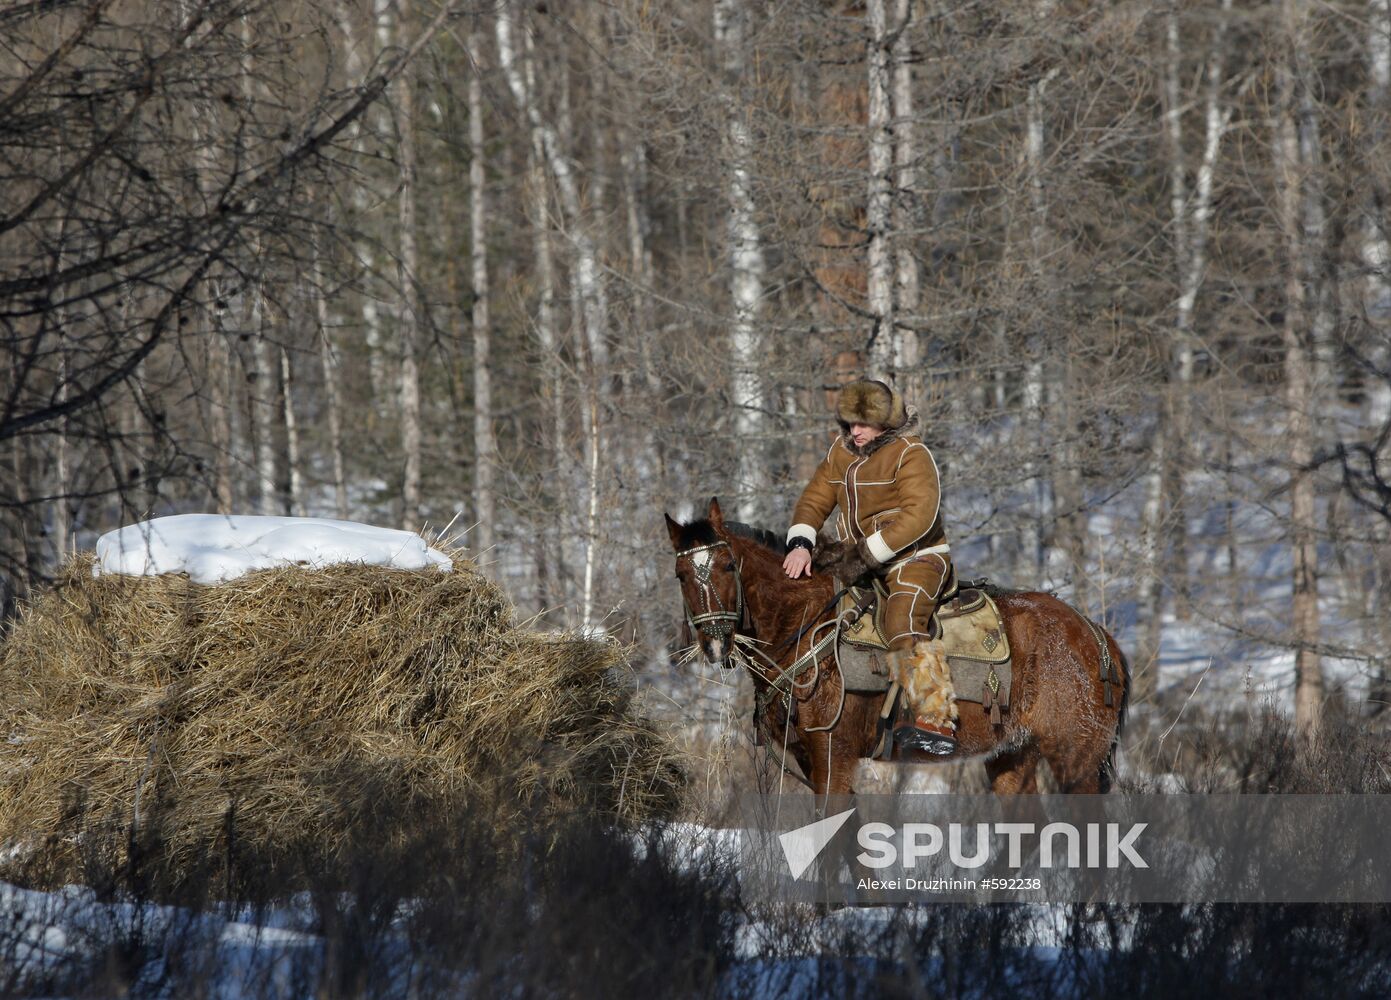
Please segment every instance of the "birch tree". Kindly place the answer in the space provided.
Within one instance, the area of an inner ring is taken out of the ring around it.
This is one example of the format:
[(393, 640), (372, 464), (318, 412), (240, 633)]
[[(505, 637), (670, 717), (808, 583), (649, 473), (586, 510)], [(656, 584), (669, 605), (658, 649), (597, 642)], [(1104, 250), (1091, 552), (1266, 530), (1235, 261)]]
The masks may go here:
[[(1178, 5), (1169, 5), (1164, 16), (1163, 124), (1166, 143), (1170, 225), (1173, 243), (1177, 294), (1172, 342), (1167, 347), (1168, 381), (1156, 411), (1142, 519), (1144, 571), (1139, 589), (1142, 612), (1137, 691), (1143, 700), (1157, 690), (1167, 570), (1183, 575), (1187, 549), (1181, 540), (1187, 529), (1187, 511), (1184, 499), (1190, 455), (1185, 447), (1190, 433), (1187, 412), (1191, 405), (1194, 371), (1194, 314), (1207, 267), (1207, 251), (1217, 159), (1233, 110), (1224, 95), (1226, 32), (1231, 10), (1231, 0), (1222, 0), (1208, 48), (1200, 103), (1203, 124), (1202, 143), (1191, 191), (1184, 132), (1184, 112), (1190, 101), (1182, 86), (1185, 51)], [(1172, 559), (1166, 559), (1164, 541), (1170, 524), (1179, 543)]]
[(487, 215), (483, 105), (481, 77), (482, 35), (476, 31), (469, 38), (469, 50), (474, 69), (470, 76), (468, 90), (469, 138), (470, 239), (471, 257), (475, 468), (474, 472), (475, 550), (488, 553), (493, 547), (495, 522), (494, 485), (497, 447), (493, 429), (487, 236)]
[(918, 331), (920, 298), (920, 268), (915, 249), (921, 225), (917, 187), (917, 164), (920, 154), (915, 113), (912, 38), (914, 0), (895, 0), (894, 37), (891, 45), (893, 138), (896, 188), (892, 224), (896, 239), (894, 244), (895, 290), (894, 314), (901, 326), (895, 336), (894, 369), (909, 376), (903, 380), (907, 397), (917, 400), (922, 399), (923, 379), (918, 369), (922, 358)]
[[(420, 527), (422, 501), (421, 486), (422, 440), (418, 352), (421, 305), (418, 282), (420, 273), (415, 212), (416, 156), (414, 89), (411, 71), (406, 71), (398, 78), (396, 88), (399, 184), (398, 197), (398, 279), (401, 301), (398, 329), (400, 360), (399, 395), (403, 476), (401, 524), (408, 531)], [(397, 35), (402, 38), (412, 19), (411, 0), (397, 0)]]
[(1313, 414), (1316, 387), (1314, 337), (1317, 320), (1311, 310), (1322, 300), (1316, 285), (1322, 270), (1322, 215), (1319, 176), (1321, 154), (1308, 97), (1307, 11), (1300, 0), (1282, 0), (1282, 31), (1289, 53), (1276, 66), (1277, 105), (1273, 136), (1277, 207), (1284, 244), (1284, 320), (1282, 325), (1289, 480), (1290, 539), (1293, 559), (1291, 616), (1292, 640), (1295, 647), (1295, 722), (1303, 734), (1317, 731), (1323, 698), (1323, 680), (1318, 650), (1319, 632), (1316, 502), (1313, 469)]
[(526, 79), (517, 62), (515, 42), (515, 14), (509, 2), (498, 6), (495, 28), (500, 65), (510, 91), (525, 119), (552, 175), (575, 256), (574, 281), (590, 374), (586, 405), (586, 496), (585, 565), (581, 604), (581, 624), (590, 625), (594, 610), (596, 561), (598, 557), (600, 483), (598, 469), (603, 440), (599, 400), (599, 380), (608, 368), (608, 315), (607, 298), (590, 221), (583, 210), (574, 166), (565, 154), (555, 129), (546, 123), (527, 86)]
[(867, 306), (874, 319), (869, 356), (870, 377), (889, 380), (899, 353), (895, 325), (893, 294), (895, 269), (890, 246), (893, 201), (892, 194), (894, 155), (891, 115), (891, 39), (887, 21), (886, 0), (867, 0), (865, 7), (869, 31), (867, 59), (868, 82), (869, 176), (866, 216), (867, 238)]
[(748, 522), (757, 522), (758, 501), (768, 490), (764, 452), (763, 392), (759, 376), (764, 350), (758, 319), (765, 265), (750, 176), (752, 141), (748, 119), (749, 105), (743, 94), (749, 12), (743, 0), (716, 0), (714, 7), (714, 31), (723, 80), (722, 99), (727, 120), (726, 133), (727, 187), (729, 203), (728, 238), (733, 319), (730, 337), (738, 475), (736, 484), (738, 517)]

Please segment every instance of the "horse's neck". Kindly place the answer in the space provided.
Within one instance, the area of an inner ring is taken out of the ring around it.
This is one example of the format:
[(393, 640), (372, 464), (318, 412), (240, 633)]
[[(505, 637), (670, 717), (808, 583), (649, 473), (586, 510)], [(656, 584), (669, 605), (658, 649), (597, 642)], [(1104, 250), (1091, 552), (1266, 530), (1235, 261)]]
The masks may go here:
[(766, 547), (747, 539), (737, 538), (733, 540), (734, 552), (741, 559), (745, 596), (762, 639), (767, 642), (778, 642), (791, 637), (801, 626), (812, 623), (812, 616), (817, 616), (831, 596), (829, 578), (822, 576), (812, 577), (810, 581), (793, 581), (783, 573), (781, 556)]

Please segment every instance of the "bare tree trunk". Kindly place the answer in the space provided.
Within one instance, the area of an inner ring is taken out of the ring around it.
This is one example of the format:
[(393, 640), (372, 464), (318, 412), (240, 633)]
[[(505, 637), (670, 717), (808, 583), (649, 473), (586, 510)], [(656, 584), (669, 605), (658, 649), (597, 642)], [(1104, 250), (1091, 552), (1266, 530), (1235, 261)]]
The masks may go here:
[(470, 225), (473, 299), (472, 306), (475, 467), (474, 474), (475, 544), (475, 552), (490, 552), (494, 543), (494, 487), (496, 452), (491, 395), (489, 290), (487, 252), (487, 216), (482, 94), (480, 72), (483, 45), (481, 34), (475, 32), (468, 41), (474, 68), (469, 80), (468, 97), (470, 159)]
[[(1367, 198), (1361, 222), (1362, 238), (1361, 256), (1366, 275), (1362, 295), (1362, 313), (1374, 328), (1370, 360), (1377, 373), (1391, 371), (1391, 340), (1386, 333), (1391, 326), (1391, 242), (1387, 234), (1384, 211), (1389, 198), (1383, 185), (1377, 183)], [(1367, 41), (1368, 57), (1368, 160), (1380, 156), (1388, 135), (1388, 117), (1391, 113), (1391, 0), (1369, 0)], [(1391, 380), (1372, 374), (1363, 405), (1363, 424), (1374, 433), (1391, 415)], [(1379, 538), (1374, 572), (1378, 578), (1368, 593), (1368, 614), (1384, 623), (1379, 628), (1383, 638), (1388, 631), (1384, 615), (1377, 615), (1376, 595), (1388, 593), (1384, 585), (1391, 559), (1386, 554), (1385, 525), (1376, 525)], [(1368, 712), (1373, 715), (1382, 714), (1391, 703), (1391, 674), (1383, 657), (1377, 662), (1368, 692)], [(1391, 442), (1381, 442), (1374, 457), (1385, 467), (1391, 465)]]
[[(1366, 273), (1363, 296), (1363, 313), (1384, 332), (1391, 323), (1391, 245), (1383, 218), (1388, 194), (1377, 185), (1365, 208), (1361, 224), (1363, 233), (1362, 258)], [(1367, 146), (1373, 156), (1379, 155), (1388, 133), (1388, 117), (1391, 111), (1391, 0), (1368, 0), (1368, 94), (1369, 124)], [(1383, 379), (1376, 379), (1368, 403), (1376, 402), (1372, 412), (1378, 414), (1391, 413), (1391, 386)], [(1383, 348), (1376, 361), (1386, 361), (1389, 353)]]
[[(1043, 270), (1048, 248), (1047, 207), (1043, 177), (1045, 130), (1043, 101), (1048, 85), (1060, 72), (1055, 66), (1030, 86), (1026, 100), (1025, 161), (1030, 213), (1031, 281), (1036, 294), (1042, 294), (1049, 281)], [(1026, 548), (1041, 578), (1047, 567), (1046, 543), (1055, 508), (1050, 479), (1035, 456), (1046, 453), (1046, 447), (1034, 446), (1025, 465), (1026, 482), (1034, 496), (1034, 516), (1025, 533)], [(1030, 361), (1025, 375), (1024, 404), (1034, 427), (1044, 428), (1048, 373), (1044, 363), (1045, 352), (1041, 330), (1036, 330), (1030, 344)], [(1040, 16), (1046, 16), (1053, 7), (1051, 1), (1038, 4)], [(1039, 310), (1033, 322), (1041, 323), (1048, 310)]]
[[(69, 462), (69, 418), (64, 414), (57, 423), (54, 451), (54, 472), (52, 516), (52, 536), (55, 566), (61, 565), (66, 557), (69, 544), (71, 517), (71, 507), (68, 495), (71, 481)], [(68, 341), (69, 319), (66, 307), (60, 304), (54, 311), (58, 332), (57, 350), (58, 354), (57, 397), (60, 404), (68, 399), (70, 368)], [(59, 222), (56, 235), (58, 247), (57, 252), (61, 266), (67, 227), (65, 218)]]
[[(565, 529), (560, 498), (573, 477), (565, 440), (564, 384), (556, 317), (556, 279), (550, 232), (549, 193), (545, 170), (545, 154), (538, 134), (532, 129), (528, 151), (529, 206), (532, 224), (538, 298), (535, 331), (542, 359), (541, 392), (544, 401), (552, 468), (556, 471), (548, 484), (554, 491), (551, 509), (537, 529), (536, 553), (539, 610), (546, 611), (556, 603), (566, 575), (564, 547)], [(528, 30), (524, 35), (524, 70), (527, 93), (535, 93), (533, 36)]]
[(918, 367), (922, 361), (918, 327), (921, 322), (917, 314), (920, 306), (920, 268), (914, 250), (920, 228), (916, 168), (919, 152), (914, 114), (912, 52), (909, 32), (913, 22), (913, 0), (894, 0), (894, 38), (891, 49), (893, 92), (892, 108), (896, 191), (892, 224), (895, 236), (895, 316), (908, 324), (897, 331), (894, 365), (906, 395), (913, 400), (921, 401), (924, 386)]
[(280, 350), (281, 381), (283, 388), (283, 415), (286, 437), (286, 452), (288, 468), (288, 493), (285, 513), (305, 517), (304, 490), (298, 424), (294, 402), (294, 384), (293, 369), (289, 352), (283, 346)]
[(328, 420), (336, 517), (347, 520), (349, 513), (343, 443), (341, 392), (337, 356), (332, 336), (327, 300), (326, 274), (316, 246), (313, 261), (316, 281), (310, 293), (314, 295), (319, 337), (321, 364)]
[[(68, 553), (70, 530), (70, 504), (68, 496), (70, 484), (68, 418), (64, 415), (58, 423), (54, 453), (55, 468), (53, 493), (54, 497), (52, 538), (56, 564), (61, 565)], [(68, 388), (68, 353), (65, 345), (60, 347), (58, 400), (66, 401)], [(65, 327), (67, 322), (60, 309), (57, 321)]]
[(599, 540), (600, 484), (597, 480), (598, 456), (604, 444), (599, 407), (599, 387), (609, 371), (607, 339), (608, 309), (605, 289), (590, 221), (583, 209), (576, 174), (555, 130), (544, 121), (515, 58), (513, 10), (509, 2), (498, 6), (496, 26), (499, 60), (510, 91), (522, 112), (554, 178), (567, 231), (575, 250), (574, 278), (583, 333), (589, 385), (586, 395), (587, 421), (587, 467), (590, 473), (585, 536), (585, 580), (582, 601), (583, 624), (590, 625), (594, 604), (594, 582)]
[[(277, 456), (275, 444), (275, 387), (279, 373), (271, 358), (264, 291), (265, 273), (259, 269), (243, 294), (245, 321), (249, 327), (252, 343), (252, 370), (249, 374), (251, 427), (257, 474), (257, 511), (262, 515), (277, 514)], [(242, 97), (249, 107), (253, 102), (256, 85), (253, 61), (253, 28), (248, 14), (240, 22), (243, 51), (241, 70)], [(260, 258), (259, 241), (254, 256)]]
[(634, 314), (638, 337), (643, 384), (652, 403), (660, 398), (660, 386), (657, 375), (653, 341), (656, 335), (652, 293), (656, 282), (652, 254), (648, 241), (651, 226), (646, 203), (647, 148), (644, 142), (630, 138), (626, 129), (620, 129), (619, 140), (622, 150), (619, 159), (624, 198), (629, 253), (633, 277), (639, 286), (635, 293)]
[(1305, 104), (1300, 95), (1310, 85), (1306, 77), (1305, 16), (1301, 0), (1283, 0), (1283, 25), (1292, 55), (1277, 67), (1278, 110), (1274, 153), (1279, 211), (1286, 252), (1284, 343), (1290, 486), (1291, 545), (1293, 554), (1292, 635), (1296, 650), (1295, 718), (1299, 731), (1307, 735), (1318, 730), (1323, 696), (1321, 665), (1316, 647), (1319, 637), (1316, 502), (1312, 469), (1313, 441), (1314, 371), (1313, 326), (1308, 305), (1310, 286), (1320, 273), (1321, 233), (1310, 229), (1323, 221), (1309, 209), (1320, 195), (1315, 175), (1318, 163), (1301, 118)]
[(258, 282), (250, 291), (250, 323), (252, 330), (252, 376), (250, 380), (252, 429), (256, 459), (258, 512), (263, 515), (278, 514), (277, 466), (274, 429), (275, 421), (275, 387), (277, 372), (271, 360), (271, 350), (268, 341), (263, 297)]
[(867, 67), (868, 71), (869, 182), (866, 216), (868, 236), (867, 305), (874, 318), (869, 357), (869, 373), (874, 378), (891, 379), (898, 354), (893, 303), (894, 268), (890, 250), (890, 230), (892, 222), (892, 177), (894, 154), (890, 119), (891, 107), (890, 84), (890, 43), (885, 5), (886, 0), (867, 0), (866, 9), (869, 31)]
[(510, 91), (527, 118), (531, 128), (539, 138), (546, 162), (554, 176), (562, 210), (576, 251), (576, 279), (581, 297), (583, 328), (587, 344), (599, 368), (606, 368), (608, 361), (607, 332), (607, 301), (598, 260), (598, 252), (587, 216), (583, 211), (578, 182), (573, 165), (563, 151), (556, 131), (545, 123), (527, 88), (523, 74), (519, 72), (514, 55), (513, 32), (514, 15), (509, 4), (504, 3), (499, 7), (496, 25), (500, 60)]
[[(222, 322), (222, 309), (216, 306), (209, 333), (208, 356), (214, 475), (214, 497), (219, 513), (229, 514), (235, 512), (236, 500), (233, 465), (236, 453), (240, 450), (234, 438), (234, 401), (230, 387), (231, 365), (226, 337)], [(214, 299), (220, 302), (221, 296), (214, 281)]]
[[(398, 273), (401, 295), (401, 312), (399, 325), (401, 442), (403, 454), (402, 514), (401, 523), (406, 530), (416, 530), (420, 525), (422, 501), (421, 488), (421, 410), (418, 363), (420, 311), (419, 268), (414, 197), (416, 174), (415, 120), (413, 74), (408, 68), (396, 80), (399, 130), (399, 268)], [(411, 0), (397, 0), (397, 34), (403, 36), (412, 16)]]
[[(556, 320), (556, 276), (550, 232), (549, 191), (545, 171), (545, 152), (538, 132), (532, 129), (528, 160), (538, 288), (536, 335), (543, 355), (550, 408), (550, 426), (553, 458), (564, 482), (566, 465), (563, 374)], [(535, 93), (533, 46), (531, 32), (526, 32), (525, 75), (528, 93)]]
[(1206, 68), (1203, 146), (1192, 193), (1188, 189), (1182, 113), (1187, 102), (1180, 86), (1184, 53), (1177, 4), (1169, 6), (1165, 21), (1166, 51), (1164, 77), (1165, 112), (1164, 121), (1169, 160), (1168, 167), (1171, 224), (1178, 289), (1173, 343), (1169, 347), (1169, 376), (1157, 415), (1156, 433), (1166, 438), (1152, 453), (1153, 459), (1163, 459), (1164, 466), (1151, 469), (1153, 501), (1147, 508), (1157, 520), (1144, 530), (1158, 532), (1160, 520), (1173, 530), (1164, 532), (1173, 540), (1167, 558), (1163, 544), (1155, 537), (1150, 555), (1164, 563), (1150, 568), (1150, 603), (1144, 606), (1151, 620), (1157, 622), (1162, 614), (1163, 590), (1157, 581), (1167, 577), (1173, 585), (1177, 617), (1187, 616), (1187, 529), (1186, 478), (1192, 458), (1187, 447), (1191, 432), (1188, 416), (1193, 404), (1194, 356), (1193, 316), (1207, 266), (1207, 248), (1216, 162), (1232, 111), (1223, 101), (1225, 38), (1232, 2), (1221, 0), (1221, 12), (1213, 27)]
[(745, 68), (746, 27), (749, 14), (743, 0), (716, 0), (714, 32), (724, 76), (729, 203), (730, 207), (728, 235), (733, 313), (731, 352), (735, 430), (738, 443), (737, 510), (739, 518), (750, 523), (759, 520), (759, 500), (768, 493), (763, 390), (759, 372), (766, 361), (758, 316), (763, 293), (765, 262), (751, 185), (752, 141), (745, 115), (746, 102), (741, 98)]
[[(392, 396), (388, 367), (386, 335), (383, 326), (380, 304), (370, 286), (362, 295), (360, 312), (363, 322), (364, 342), (367, 349), (369, 384), (371, 390), (373, 413), (380, 422), (387, 422)], [(370, 0), (371, 20), (378, 52), (388, 51), (392, 41), (392, 17), (389, 0)], [(350, 78), (362, 78), (364, 65), (348, 11), (343, 11), (340, 19), (349, 41), (345, 62)], [(359, 184), (353, 187), (353, 209), (359, 219), (366, 219), (370, 209), (367, 186)], [(372, 240), (365, 240), (359, 252), (372, 270), (376, 270), (377, 251)], [(383, 105), (379, 102), (372, 116), (377, 132), (387, 132), (387, 113)], [(352, 143), (356, 152), (362, 153), (365, 148), (363, 130), (360, 121), (353, 126)]]

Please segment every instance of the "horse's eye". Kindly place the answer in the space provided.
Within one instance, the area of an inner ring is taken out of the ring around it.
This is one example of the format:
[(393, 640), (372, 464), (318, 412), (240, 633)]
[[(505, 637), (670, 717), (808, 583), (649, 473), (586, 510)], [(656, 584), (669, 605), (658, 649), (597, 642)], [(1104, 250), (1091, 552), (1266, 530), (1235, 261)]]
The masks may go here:
[(732, 561), (724, 567), (727, 572), (732, 572), (736, 569), (735, 565)]

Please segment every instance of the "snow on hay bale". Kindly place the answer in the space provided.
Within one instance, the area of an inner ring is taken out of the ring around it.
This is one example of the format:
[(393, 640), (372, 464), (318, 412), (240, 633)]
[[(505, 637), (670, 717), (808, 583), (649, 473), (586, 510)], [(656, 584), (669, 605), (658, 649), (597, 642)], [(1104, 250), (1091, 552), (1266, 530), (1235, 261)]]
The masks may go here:
[(58, 581), (24, 609), (0, 651), (0, 843), (49, 843), (53, 877), (72, 877), (81, 813), (139, 824), (143, 813), (162, 816), (163, 849), (174, 865), (217, 847), (233, 820), (238, 841), (266, 850), (329, 850), (362, 816), (488, 799), (492, 808), (560, 811), (589, 806), (630, 819), (667, 813), (675, 807), (683, 781), (670, 744), (630, 706), (630, 688), (620, 675), (622, 651), (609, 641), (537, 634), (519, 626), (504, 593), (455, 553), (448, 571), (359, 564), (265, 567), (212, 586), (194, 583), (187, 574), (141, 575), (101, 572), (92, 555), (73, 558)]

